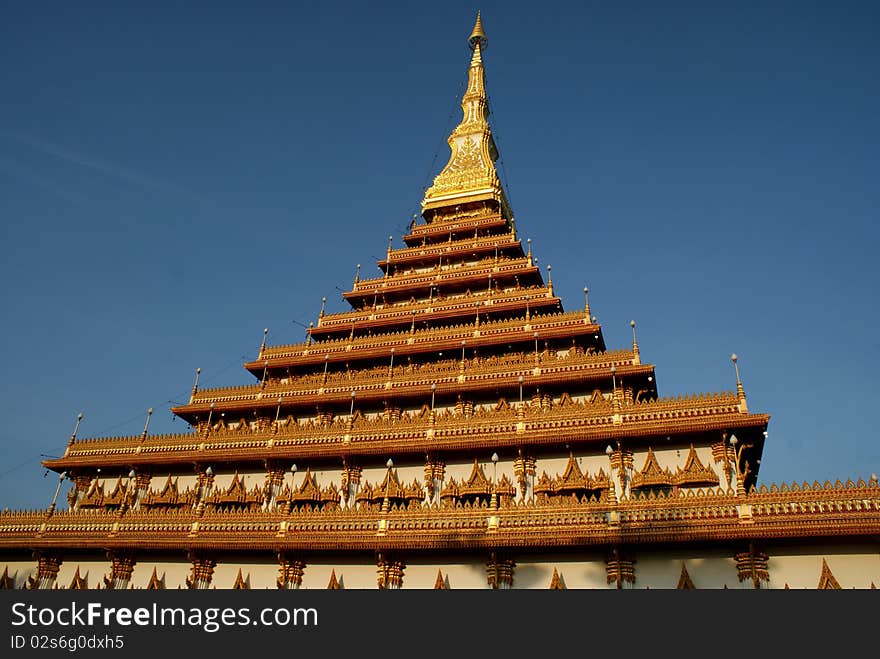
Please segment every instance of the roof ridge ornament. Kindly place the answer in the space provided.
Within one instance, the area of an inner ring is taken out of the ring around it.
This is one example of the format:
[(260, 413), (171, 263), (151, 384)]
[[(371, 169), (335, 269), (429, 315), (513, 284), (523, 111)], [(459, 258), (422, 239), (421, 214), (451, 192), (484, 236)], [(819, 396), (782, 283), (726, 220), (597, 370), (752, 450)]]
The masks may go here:
[(495, 166), (499, 155), (487, 119), (489, 112), (484, 71), (481, 54), (488, 42), (483, 29), (479, 12), (476, 22), (467, 43), (473, 52), (468, 72), (468, 83), (461, 103), (463, 118), (447, 139), (451, 152), (449, 161), (425, 193), (422, 203), (422, 212), (448, 207), (453, 208), (474, 202), (494, 202), (500, 206), (503, 216), (513, 218)]

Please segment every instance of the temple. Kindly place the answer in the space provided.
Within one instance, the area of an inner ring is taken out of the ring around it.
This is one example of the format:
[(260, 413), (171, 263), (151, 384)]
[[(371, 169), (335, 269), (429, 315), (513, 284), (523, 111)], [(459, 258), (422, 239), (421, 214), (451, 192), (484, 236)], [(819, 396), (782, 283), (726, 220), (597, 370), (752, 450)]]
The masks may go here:
[(196, 379), (189, 402), (171, 409), (192, 427), (184, 434), (150, 435), (148, 426), (137, 436), (82, 439), (76, 426), (63, 456), (43, 463), (59, 475), (49, 508), (0, 514), (0, 588), (202, 589), (209, 588), (333, 589), (796, 588), (873, 588), (880, 580), (880, 488), (876, 479), (761, 485), (759, 471), (770, 416), (750, 409), (734, 354), (729, 392), (661, 398), (653, 365), (644, 361), (632, 326), (632, 344), (609, 349), (586, 296), (568, 311), (554, 291), (551, 268), (538, 268), (530, 241), (522, 241), (495, 164), (499, 154), (489, 124), (483, 60), (488, 45), (479, 15), (472, 32), (462, 119), (449, 136), (450, 159), (424, 194), (420, 215), (396, 247), (392, 237), (375, 276), (358, 273), (344, 297), (351, 311), (319, 314), (300, 345), (267, 345), (266, 334), (255, 358), (244, 365), (254, 382), (239, 387), (204, 389)]

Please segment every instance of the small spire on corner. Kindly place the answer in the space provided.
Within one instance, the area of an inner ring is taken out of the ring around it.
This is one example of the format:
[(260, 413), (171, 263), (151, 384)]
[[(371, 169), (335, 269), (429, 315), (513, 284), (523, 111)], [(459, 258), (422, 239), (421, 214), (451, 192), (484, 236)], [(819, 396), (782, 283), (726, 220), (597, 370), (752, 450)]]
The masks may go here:
[(748, 411), (747, 403), (743, 385), (740, 376), (738, 368), (738, 357), (736, 353), (731, 355), (731, 361), (733, 362), (735, 369), (737, 384), (737, 396), (739, 400), (739, 406), (740, 412), (747, 413)]

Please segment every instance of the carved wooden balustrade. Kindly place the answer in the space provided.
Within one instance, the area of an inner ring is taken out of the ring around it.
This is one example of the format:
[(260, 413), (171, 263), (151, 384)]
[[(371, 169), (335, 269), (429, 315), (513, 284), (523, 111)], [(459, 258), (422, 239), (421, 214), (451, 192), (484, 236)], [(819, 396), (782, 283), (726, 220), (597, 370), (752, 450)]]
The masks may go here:
[(463, 391), (516, 383), (520, 375), (529, 380), (529, 386), (588, 378), (590, 372), (602, 371), (602, 378), (613, 365), (621, 377), (637, 372), (651, 373), (653, 369), (648, 366), (627, 370), (635, 361), (632, 351), (621, 350), (603, 353), (583, 354), (568, 352), (561, 356), (547, 353), (519, 353), (494, 357), (460, 360), (452, 359), (422, 364), (397, 364), (391, 369), (390, 365), (345, 372), (334, 371), (327, 374), (311, 374), (294, 378), (290, 383), (273, 377), (264, 385), (257, 384), (244, 386), (203, 389), (194, 394), (189, 405), (175, 408), (175, 411), (200, 410), (207, 412), (209, 404), (248, 401), (262, 401), (266, 404), (274, 403), (280, 395), (285, 403), (291, 403), (294, 396), (301, 398), (320, 397), (320, 401), (346, 400), (352, 391), (358, 394), (369, 391), (379, 392), (385, 397), (390, 392), (430, 394), (431, 384), (436, 385), (439, 391), (453, 390)]
[(221, 540), (227, 550), (323, 549), (327, 548), (374, 549), (378, 541), (384, 546), (418, 549), (506, 546), (605, 545), (621, 542), (644, 543), (708, 540), (875, 535), (880, 533), (880, 489), (876, 481), (843, 483), (762, 487), (743, 495), (719, 488), (681, 492), (674, 495), (637, 495), (613, 502), (567, 498), (542, 503), (510, 501), (496, 508), (484, 503), (444, 506), (411, 500), (385, 509), (374, 506), (351, 508), (297, 508), (289, 510), (128, 510), (122, 515), (99, 510), (67, 511), (17, 511), (0, 513), (0, 546), (50, 547), (73, 542), (82, 549), (114, 547), (182, 549), (206, 546)]
[[(370, 336), (358, 336), (353, 338), (323, 339), (318, 342), (267, 346), (261, 351), (257, 360), (245, 364), (246, 368), (258, 373), (268, 359), (270, 367), (278, 366), (277, 361), (298, 357), (306, 358), (290, 363), (321, 363), (326, 355), (349, 358), (372, 349), (377, 354), (386, 355), (391, 347), (399, 350), (414, 346), (426, 351), (433, 349), (439, 344), (454, 347), (464, 340), (477, 346), (484, 343), (489, 345), (506, 340), (528, 338), (536, 331), (541, 334), (541, 338), (569, 336), (572, 330), (598, 334), (600, 327), (588, 321), (582, 312), (559, 312), (536, 316), (528, 320), (522, 318), (485, 321), (447, 326), (440, 328), (424, 328), (413, 331), (386, 332)], [(528, 336), (521, 334), (528, 331)]]

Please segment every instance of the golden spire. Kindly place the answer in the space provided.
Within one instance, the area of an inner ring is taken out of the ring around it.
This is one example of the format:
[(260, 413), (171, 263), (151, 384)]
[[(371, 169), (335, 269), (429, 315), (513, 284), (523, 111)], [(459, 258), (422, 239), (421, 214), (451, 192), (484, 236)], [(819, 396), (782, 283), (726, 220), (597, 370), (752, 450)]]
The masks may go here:
[(481, 53), (487, 43), (479, 13), (468, 43), (473, 52), (468, 73), (468, 84), (461, 103), (463, 118), (447, 140), (451, 150), (449, 161), (426, 192), (422, 204), (422, 211), (472, 202), (492, 200), (500, 205), (505, 216), (511, 217), (509, 206), (494, 164), (499, 155), (487, 120), (489, 111)]

